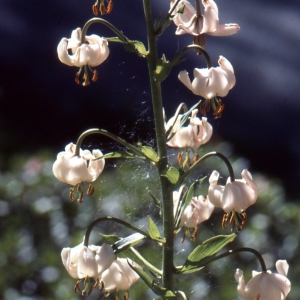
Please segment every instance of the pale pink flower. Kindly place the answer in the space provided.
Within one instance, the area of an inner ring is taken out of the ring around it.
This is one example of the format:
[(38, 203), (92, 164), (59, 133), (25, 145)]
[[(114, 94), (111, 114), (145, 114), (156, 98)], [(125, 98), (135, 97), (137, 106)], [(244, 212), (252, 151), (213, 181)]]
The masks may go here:
[(107, 269), (108, 269), (115, 259), (116, 257), (111, 246), (103, 243), (102, 247), (98, 246), (91, 245), (88, 247), (84, 246), (82, 243), (77, 246), (73, 248), (63, 248), (61, 255), (63, 264), (68, 272), (70, 276), (76, 279), (82, 279), (88, 277), (92, 278), (101, 277), (102, 273)]
[[(218, 8), (216, 4), (213, 0), (201, 0), (204, 7), (204, 13), (197, 15), (196, 9), (192, 6), (190, 2), (186, 0), (181, 0), (175, 9), (174, 14), (184, 5), (185, 6), (184, 10), (182, 14), (177, 14), (173, 19), (174, 23), (177, 25), (177, 29), (175, 33), (178, 35), (185, 34), (190, 34), (196, 36), (203, 34), (207, 34), (215, 36), (226, 36), (231, 35), (237, 33), (240, 28), (238, 24), (232, 23), (219, 25), (219, 21), (218, 12)], [(177, 0), (171, 0), (171, 8), (176, 1)]]
[(209, 185), (208, 195), (210, 200), (213, 205), (217, 207), (221, 207), (226, 213), (233, 211), (240, 213), (245, 212), (246, 208), (255, 203), (258, 196), (258, 191), (257, 187), (255, 183), (252, 179), (251, 173), (245, 169), (241, 172), (243, 179), (236, 180), (233, 182), (231, 182), (229, 177), (225, 186), (217, 185), (219, 177), (219, 173), (214, 170), (209, 179), (210, 187)]
[[(58, 56), (61, 62), (70, 66), (74, 66), (81, 67), (85, 65), (88, 65), (92, 67), (97, 66), (104, 62), (108, 58), (109, 52), (108, 43), (106, 39), (102, 38), (97, 35), (86, 36), (85, 38), (87, 43), (81, 43), (81, 30), (82, 29), (78, 28), (72, 31), (71, 38), (63, 38), (58, 45), (57, 50)], [(73, 53), (69, 55), (69, 49)]]
[(91, 182), (95, 181), (102, 172), (104, 168), (105, 162), (103, 158), (98, 160), (94, 160), (95, 158), (103, 156), (102, 152), (98, 149), (93, 151), (92, 153), (88, 150), (80, 150), (79, 156), (75, 156), (75, 152), (76, 144), (70, 143), (65, 147), (65, 151), (58, 153), (57, 159), (54, 163), (53, 168), (53, 172), (56, 178), (61, 181), (71, 185), (75, 185), (84, 182)]
[(194, 78), (192, 82), (191, 81), (186, 70), (180, 72), (178, 76), (179, 80), (189, 89), (195, 94), (203, 97), (208, 100), (213, 98), (217, 96), (224, 97), (228, 94), (229, 90), (233, 88), (236, 81), (233, 68), (230, 62), (224, 57), (220, 56), (218, 61), (219, 67), (204, 68), (202, 69), (194, 68)]
[(101, 280), (103, 281), (104, 285), (104, 289), (108, 291), (111, 290), (119, 290), (126, 291), (139, 279), (139, 275), (130, 267), (128, 263), (129, 263), (135, 267), (141, 268), (139, 265), (128, 259), (122, 258), (117, 258), (111, 265), (108, 269), (103, 272)]
[(278, 260), (276, 263), (276, 267), (278, 274), (270, 271), (260, 272), (252, 271), (252, 279), (245, 285), (243, 273), (240, 269), (236, 269), (235, 278), (238, 283), (238, 288), (237, 286), (238, 294), (245, 300), (284, 300), (287, 296), (291, 289), (291, 284), (287, 276), (289, 266), (285, 260)]
[[(207, 118), (203, 117), (201, 121), (197, 116), (198, 109), (193, 110), (190, 118), (190, 122), (188, 126), (180, 128), (180, 122), (183, 115), (179, 115), (172, 130), (171, 134), (175, 134), (167, 143), (168, 146), (173, 147), (182, 148), (187, 147), (198, 148), (209, 141), (212, 135), (213, 129), (211, 125), (207, 122)], [(175, 116), (174, 116), (166, 123), (166, 132), (171, 127), (174, 122)]]

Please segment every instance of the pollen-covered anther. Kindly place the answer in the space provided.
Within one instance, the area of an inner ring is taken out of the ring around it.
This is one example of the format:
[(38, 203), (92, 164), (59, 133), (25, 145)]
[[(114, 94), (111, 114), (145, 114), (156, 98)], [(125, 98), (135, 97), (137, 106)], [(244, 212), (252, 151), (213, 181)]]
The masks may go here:
[(193, 163), (196, 163), (199, 159), (199, 154), (197, 153), (196, 152), (193, 159)]
[(74, 192), (74, 188), (70, 188), (69, 191), (69, 196), (72, 202), (73, 201), (75, 200)]
[(239, 230), (242, 230), (243, 229), (245, 225), (247, 220), (247, 216), (246, 212), (242, 212), (244, 213), (239, 214), (240, 219), (242, 220), (241, 224), (239, 228)]
[(183, 163), (183, 159), (182, 152), (180, 152), (177, 154), (177, 158), (179, 166), (182, 167)]
[(222, 115), (223, 110), (224, 112), (225, 105), (223, 104), (221, 99), (216, 99), (217, 104), (214, 108), (214, 110), (213, 114), (215, 117), (215, 119), (220, 118)]
[(79, 291), (81, 291), (79, 285), (81, 281), (82, 280), (78, 280), (75, 285), (74, 288), (74, 292), (77, 293)]
[(226, 223), (228, 219), (229, 214), (225, 213), (223, 216), (222, 221), (222, 229), (225, 229), (226, 227)]
[(111, 0), (109, 0), (108, 5), (106, 11), (107, 14), (111, 13), (111, 12), (113, 8), (113, 1)]
[(129, 292), (127, 290), (124, 296), (124, 300), (128, 300), (129, 298)]
[(84, 80), (82, 84), (84, 86), (88, 86), (90, 84), (89, 77), (87, 74), (84, 74), (83, 77)]
[(98, 78), (98, 74), (97, 70), (93, 70), (93, 74), (92, 81), (95, 82), (96, 82)]
[(92, 196), (94, 193), (95, 189), (93, 185), (91, 184), (89, 184), (88, 188), (86, 192), (86, 193), (88, 196)]
[(79, 194), (79, 198), (77, 200), (78, 203), (83, 203), (83, 192), (80, 192)]
[[(96, 287), (99, 285), (99, 279), (97, 276), (93, 287), (95, 288)], [(103, 282), (101, 281), (102, 286), (103, 284)]]
[(199, 230), (198, 226), (196, 226), (195, 225), (194, 230), (190, 238), (190, 239), (192, 242), (196, 242), (198, 230)]
[(79, 86), (80, 82), (79, 77), (80, 76), (80, 72), (77, 72), (75, 76), (75, 81)]
[(100, 291), (104, 290), (104, 283), (102, 280), (99, 284), (99, 278), (97, 278), (98, 280), (99, 287)]
[(206, 116), (207, 113), (210, 109), (210, 100), (205, 100), (203, 104), (201, 101), (200, 106), (200, 111), (202, 114), (202, 115)]
[(95, 3), (92, 7), (93, 14), (96, 16), (98, 16), (98, 2), (97, 4), (98, 0), (96, 3), (96, 5)]

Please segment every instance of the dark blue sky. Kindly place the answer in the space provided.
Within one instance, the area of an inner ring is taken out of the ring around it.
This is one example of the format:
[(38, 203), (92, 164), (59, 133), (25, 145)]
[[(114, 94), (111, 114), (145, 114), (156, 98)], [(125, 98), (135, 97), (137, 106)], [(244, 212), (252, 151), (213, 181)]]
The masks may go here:
[[(75, 141), (79, 133), (91, 127), (105, 128), (134, 142), (153, 136), (153, 129), (146, 62), (132, 53), (125, 52), (120, 44), (110, 44), (110, 55), (106, 62), (98, 67), (99, 81), (87, 87), (77, 86), (73, 80), (77, 69), (62, 65), (57, 58), (56, 47), (62, 37), (70, 37), (72, 30), (83, 25), (92, 15), (91, 7), (93, 1), (72, 0), (60, 1), (18, 1), (2, 0), (0, 4), (0, 67), (0, 151), (4, 154), (22, 151), (36, 151), (41, 148), (48, 147), (58, 150), (70, 141)], [(207, 48), (215, 67), (219, 55), (223, 55), (233, 64), (237, 80), (236, 85), (223, 100), (226, 107), (222, 118), (217, 120), (209, 119), (214, 127), (214, 132), (234, 144), (236, 152), (249, 158), (253, 168), (282, 178), (292, 194), (300, 185), (300, 104), (299, 100), (300, 48), (300, 6), (298, 0), (276, 1), (259, 0), (255, 1), (218, 0), (220, 23), (238, 23), (242, 29), (237, 34), (229, 37), (207, 37)], [(199, 100), (177, 80), (178, 71), (185, 69), (191, 73), (194, 67), (205, 67), (204, 59), (189, 52), (185, 62), (175, 67), (167, 80), (163, 83), (164, 103), (168, 116), (172, 115), (178, 103), (184, 101), (190, 106)], [(131, 38), (146, 42), (141, 1), (124, 1), (114, 0), (114, 11), (106, 18)], [(165, 53), (169, 61), (183, 47), (191, 43), (191, 36), (174, 36), (175, 28), (173, 23), (159, 39), (160, 53)], [(88, 32), (104, 36), (114, 36), (109, 30), (100, 25), (93, 25)], [(169, 1), (156, 0), (154, 12), (157, 16), (159, 11), (168, 9)]]

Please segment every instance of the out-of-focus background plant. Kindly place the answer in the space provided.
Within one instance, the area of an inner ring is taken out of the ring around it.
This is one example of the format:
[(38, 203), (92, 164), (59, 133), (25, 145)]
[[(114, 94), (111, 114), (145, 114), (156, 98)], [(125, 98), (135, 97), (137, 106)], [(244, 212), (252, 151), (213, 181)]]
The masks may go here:
[[(109, 161), (106, 170), (95, 184), (96, 193), (93, 199), (85, 196), (83, 205), (79, 205), (69, 200), (69, 187), (55, 179), (52, 173), (53, 153), (44, 151), (31, 156), (17, 155), (11, 157), (6, 171), (1, 173), (0, 190), (1, 240), (0, 255), (0, 291), (2, 299), (81, 299), (80, 295), (72, 292), (73, 281), (62, 265), (60, 255), (61, 249), (67, 245), (76, 245), (81, 242), (86, 228), (91, 221), (91, 216), (98, 217), (108, 215), (127, 218), (142, 228), (147, 228), (147, 216), (154, 211), (153, 220), (158, 221), (159, 212), (149, 195), (148, 190), (155, 190), (158, 183), (153, 180), (156, 171), (146, 164), (130, 160), (118, 161)], [(300, 208), (294, 200), (287, 198), (279, 180), (256, 173), (254, 177), (259, 189), (259, 197), (256, 205), (248, 209), (248, 224), (232, 244), (228, 245), (227, 249), (243, 246), (253, 247), (262, 253), (267, 265), (271, 267), (278, 258), (286, 258), (290, 265), (289, 276), (293, 287), (288, 299), (297, 300), (300, 290), (297, 284), (300, 268), (300, 259), (298, 253), (300, 234), (298, 229), (300, 225)], [(234, 274), (236, 268), (243, 268), (246, 272), (246, 278), (250, 278), (252, 269), (260, 270), (257, 260), (249, 254), (238, 254), (209, 265), (202, 271), (181, 279), (180, 285), (192, 295), (191, 299), (238, 299)], [(222, 230), (221, 225), (222, 211), (216, 208), (211, 218), (200, 225), (197, 242), (217, 234), (229, 233), (230, 229)], [(211, 149), (222, 150), (232, 162), (235, 172), (249, 166), (247, 159), (233, 155), (233, 146), (227, 143), (212, 143), (204, 147), (204, 151)], [(140, 279), (131, 290), (131, 299), (151, 299), (155, 296)], [(180, 265), (194, 246), (188, 238), (180, 247), (180, 232), (176, 242), (176, 260)], [(223, 177), (224, 182), (227, 177), (227, 171), (220, 160), (207, 160), (199, 176), (209, 175), (211, 169), (218, 169)], [(110, 223), (96, 227), (99, 231), (106, 234), (118, 232), (119, 237), (131, 233), (118, 225)], [(138, 248), (143, 254), (151, 250), (151, 259), (155, 266), (160, 259), (158, 251), (153, 250), (154, 244), (148, 241), (141, 244)], [(92, 236), (92, 242), (99, 243), (101, 236), (95, 231)], [(94, 290), (89, 299), (99, 299), (99, 292)], [(207, 190), (208, 184), (207, 179), (198, 192)], [(170, 157), (176, 157), (171, 150)]]

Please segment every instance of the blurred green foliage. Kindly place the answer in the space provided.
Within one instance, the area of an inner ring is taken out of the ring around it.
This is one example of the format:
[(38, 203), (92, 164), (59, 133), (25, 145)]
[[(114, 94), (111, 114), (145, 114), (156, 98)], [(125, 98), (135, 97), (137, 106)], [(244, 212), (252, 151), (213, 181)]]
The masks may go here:
[[(128, 160), (107, 160), (105, 170), (94, 185), (96, 191), (93, 197), (84, 196), (83, 205), (69, 200), (69, 186), (58, 181), (52, 174), (52, 165), (56, 154), (43, 152), (30, 156), (13, 156), (7, 163), (8, 169), (0, 174), (0, 223), (1, 227), (0, 238), (0, 298), (6, 300), (17, 299), (28, 300), (57, 299), (72, 300), (83, 298), (73, 292), (75, 280), (70, 277), (61, 262), (60, 252), (63, 247), (74, 247), (80, 243), (90, 222), (99, 217), (109, 215), (121, 218), (147, 231), (148, 214), (150, 215), (161, 232), (161, 223), (159, 211), (149, 194), (148, 189), (159, 199), (157, 172), (155, 168), (142, 161)], [(254, 248), (262, 253), (268, 267), (273, 271), (276, 259), (286, 259), (290, 265), (289, 278), (292, 283), (292, 290), (287, 299), (299, 300), (300, 289), (297, 285), (300, 268), (299, 242), (300, 238), (300, 208), (297, 199), (287, 199), (281, 185), (277, 180), (268, 178), (261, 174), (252, 174), (259, 188), (258, 202), (247, 210), (248, 218), (246, 226), (234, 241), (226, 249), (249, 246)], [(234, 276), (237, 267), (245, 271), (246, 281), (250, 279), (252, 270), (261, 271), (255, 256), (244, 253), (229, 257), (213, 263), (197, 273), (177, 276), (176, 287), (186, 292), (191, 299), (240, 299), (237, 294)], [(222, 211), (216, 208), (211, 218), (199, 226), (198, 236), (195, 245), (187, 238), (184, 243), (180, 243), (182, 231), (176, 236), (175, 251), (176, 264), (181, 266), (192, 249), (206, 239), (218, 234), (229, 234), (231, 229), (221, 230)], [(101, 245), (102, 241), (99, 232), (106, 234), (130, 235), (132, 231), (111, 222), (101, 223), (91, 236), (91, 243)], [(233, 155), (230, 145), (223, 143), (213, 146), (214, 150), (222, 152), (229, 157), (235, 171), (236, 178), (240, 178), (241, 169), (249, 168), (247, 160)], [(209, 175), (216, 168), (221, 174), (224, 185), (228, 175), (226, 168), (219, 159), (208, 159), (194, 176), (198, 179)], [(160, 268), (160, 246), (150, 241), (145, 241), (135, 247), (156, 267)], [(130, 299), (152, 299), (156, 297), (141, 280), (130, 289)], [(197, 192), (206, 196), (208, 185), (207, 178)], [(87, 299), (102, 299), (103, 295), (95, 289)], [(170, 162), (176, 167), (177, 152), (170, 149)], [(212, 149), (211, 145), (202, 148), (200, 153), (205, 153), (207, 149)], [(191, 184), (194, 180), (188, 177), (187, 184)]]

